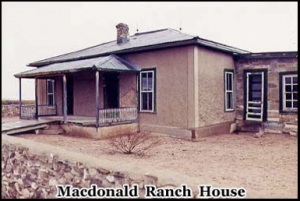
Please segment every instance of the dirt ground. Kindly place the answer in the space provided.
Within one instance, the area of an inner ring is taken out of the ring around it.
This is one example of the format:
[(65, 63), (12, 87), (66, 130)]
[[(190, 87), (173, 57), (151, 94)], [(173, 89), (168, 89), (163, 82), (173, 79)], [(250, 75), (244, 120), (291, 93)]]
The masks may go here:
[(106, 140), (97, 140), (59, 135), (43, 135), (27, 134), (17, 135), (20, 137), (63, 147), (70, 150), (77, 152), (87, 153), (96, 157), (107, 157), (111, 160), (122, 161), (125, 163), (134, 163), (140, 166), (149, 166), (162, 169), (166, 171), (171, 170), (179, 172), (199, 179), (199, 185), (210, 184), (216, 187), (244, 187), (248, 192), (248, 197), (271, 198), (297, 198), (298, 186), (298, 164), (297, 137), (294, 137), (282, 134), (266, 134), (261, 138), (254, 138), (252, 134), (243, 133), (241, 134), (226, 134), (215, 136), (206, 137), (197, 142), (193, 142), (167, 137), (159, 137), (161, 143), (143, 156), (133, 155), (126, 155), (112, 151)]

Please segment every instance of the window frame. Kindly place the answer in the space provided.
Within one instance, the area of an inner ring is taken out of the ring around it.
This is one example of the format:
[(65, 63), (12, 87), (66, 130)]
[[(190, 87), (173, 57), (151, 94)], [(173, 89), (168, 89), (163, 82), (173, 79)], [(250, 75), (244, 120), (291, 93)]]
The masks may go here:
[[(53, 79), (46, 79), (46, 99), (47, 107), (53, 108), (54, 106), (55, 108), (55, 80)], [(49, 92), (49, 82), (51, 82), (52, 86), (53, 92)], [(50, 102), (49, 100), (49, 96), (51, 96), (52, 94), (53, 99), (52, 97), (53, 105), (50, 105), (49, 102)]]
[[(139, 112), (146, 113), (155, 113), (156, 111), (156, 68), (144, 68), (146, 69), (142, 69), (139, 73), (138, 76), (139, 84), (138, 82), (139, 94), (139, 101), (138, 105), (139, 109)], [(150, 91), (146, 90), (142, 90), (142, 74), (144, 74), (145, 73), (152, 73), (152, 90)], [(143, 104), (142, 97), (142, 93), (150, 93), (148, 92), (152, 93), (152, 110), (143, 110), (142, 107), (142, 102)]]
[[(288, 71), (286, 72), (279, 72), (279, 112), (282, 113), (296, 113), (298, 112), (298, 108), (286, 108), (285, 104), (286, 102), (285, 93), (285, 85), (286, 87), (285, 78), (288, 77), (292, 77), (290, 78), (297, 77), (298, 77), (298, 75), (297, 71)], [(295, 86), (292, 84), (293, 82), (291, 78), (291, 84), (287, 84), (293, 86)], [(294, 100), (292, 98), (291, 101), (293, 105)], [(293, 92), (291, 92), (293, 98)], [(297, 101), (298, 103), (298, 98)], [(298, 83), (296, 84), (298, 85)], [(296, 87), (298, 88), (298, 86)], [(297, 92), (298, 94), (298, 91)]]
[[(235, 111), (235, 103), (234, 98), (235, 94), (234, 81), (234, 70), (232, 69), (224, 69), (224, 111), (227, 112), (231, 112)], [(231, 74), (232, 75), (231, 90), (226, 90), (228, 89), (227, 82), (227, 74)], [(228, 99), (227, 98), (227, 94), (230, 93), (232, 94), (231, 98), (232, 96), (232, 108), (227, 108), (228, 105), (227, 104)]]

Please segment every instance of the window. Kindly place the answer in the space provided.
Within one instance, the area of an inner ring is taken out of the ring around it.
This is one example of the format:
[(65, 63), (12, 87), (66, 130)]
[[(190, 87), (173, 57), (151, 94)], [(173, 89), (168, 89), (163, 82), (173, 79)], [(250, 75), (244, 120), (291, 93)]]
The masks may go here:
[(54, 106), (55, 102), (54, 91), (54, 80), (52, 79), (47, 79), (47, 105), (50, 106)]
[(298, 76), (296, 73), (290, 72), (286, 72), (284, 73), (280, 73), (280, 111), (283, 112), (297, 112), (298, 108)]
[(234, 109), (234, 95), (233, 86), (234, 78), (234, 74), (233, 70), (225, 70), (224, 73), (224, 87), (225, 95), (224, 93), (225, 101), (225, 111), (233, 111)]
[(142, 112), (154, 112), (155, 110), (154, 106), (155, 94), (155, 78), (156, 80), (155, 73), (155, 69), (151, 70), (142, 70), (140, 73), (140, 78), (139, 76), (140, 84), (140, 94), (139, 98), (140, 102), (139, 104), (141, 113)]

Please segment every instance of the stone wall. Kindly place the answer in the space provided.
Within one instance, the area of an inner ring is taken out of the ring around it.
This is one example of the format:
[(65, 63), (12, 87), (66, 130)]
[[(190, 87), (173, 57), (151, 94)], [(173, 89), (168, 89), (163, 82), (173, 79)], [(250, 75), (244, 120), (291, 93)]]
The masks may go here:
[(8, 117), (19, 116), (19, 105), (17, 104), (9, 104), (7, 105), (2, 105), (2, 117)]
[(267, 95), (268, 99), (267, 106), (267, 122), (263, 125), (266, 127), (266, 131), (269, 132), (285, 133), (296, 134), (298, 127), (298, 118), (297, 113), (279, 113), (279, 72), (298, 71), (298, 63), (297, 58), (274, 58), (272, 59), (240, 59), (236, 61), (236, 76), (237, 80), (236, 95), (236, 115), (237, 123), (243, 121), (244, 109), (244, 77), (243, 79), (244, 70), (249, 69), (267, 69), (268, 71), (267, 77), (268, 77)]
[(176, 187), (182, 184), (188, 184), (196, 193), (197, 185), (197, 181), (193, 178), (171, 171), (166, 172), (161, 170), (156, 170), (151, 167), (138, 167), (134, 165), (121, 162), (112, 161), (106, 158), (97, 157), (97, 158), (85, 154), (72, 152), (59, 147), (36, 142), (26, 139), (3, 135), (2, 138), (2, 198), (55, 198), (57, 193), (56, 184), (66, 185), (67, 184), (77, 188), (90, 187), (91, 184), (95, 184), (99, 187), (103, 188), (112, 187), (122, 187), (123, 184), (133, 185), (138, 183), (139, 189), (140, 197), (144, 197), (144, 185), (151, 184), (160, 187)]

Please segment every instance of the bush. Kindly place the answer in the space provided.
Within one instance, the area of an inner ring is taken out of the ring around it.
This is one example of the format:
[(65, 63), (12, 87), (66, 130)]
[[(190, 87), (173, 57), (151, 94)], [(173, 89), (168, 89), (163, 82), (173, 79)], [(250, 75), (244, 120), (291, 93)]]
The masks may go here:
[(111, 146), (119, 152), (126, 154), (133, 154), (133, 153), (141, 155), (148, 151), (159, 144), (159, 141), (156, 137), (156, 139), (148, 133), (135, 132), (137, 133), (132, 133), (120, 135), (115, 136), (109, 139), (109, 145)]

